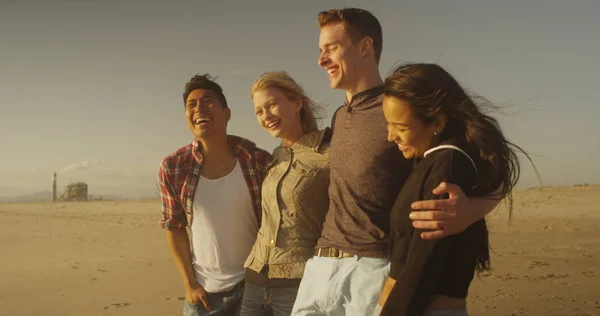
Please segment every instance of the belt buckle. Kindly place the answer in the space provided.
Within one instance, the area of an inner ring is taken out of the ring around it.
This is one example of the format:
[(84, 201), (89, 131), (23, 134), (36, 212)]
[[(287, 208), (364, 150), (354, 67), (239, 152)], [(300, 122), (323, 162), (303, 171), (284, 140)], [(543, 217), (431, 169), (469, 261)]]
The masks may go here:
[(343, 254), (342, 251), (336, 248), (331, 247), (329, 251), (329, 253), (330, 257), (341, 258)]

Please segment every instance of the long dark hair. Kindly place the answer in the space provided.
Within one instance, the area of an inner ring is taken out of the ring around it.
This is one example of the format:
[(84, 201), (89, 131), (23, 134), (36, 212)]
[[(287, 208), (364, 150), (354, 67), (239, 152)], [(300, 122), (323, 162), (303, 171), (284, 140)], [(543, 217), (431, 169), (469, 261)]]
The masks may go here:
[[(464, 150), (474, 159), (478, 170), (478, 178), (477, 185), (473, 190), (476, 194), (492, 198), (497, 198), (499, 189), (501, 199), (508, 198), (509, 220), (512, 216), (513, 201), (512, 191), (520, 176), (520, 164), (516, 152), (521, 152), (531, 161), (529, 155), (521, 148), (506, 139), (496, 119), (484, 113), (483, 108), (487, 106), (494, 107), (482, 97), (476, 99), (480, 102), (475, 102), (452, 76), (440, 66), (436, 64), (417, 63), (401, 65), (393, 70), (392, 74), (385, 79), (384, 86), (384, 96), (389, 97), (395, 97), (408, 103), (412, 108), (417, 118), (426, 123), (432, 122), (440, 114), (446, 115), (447, 119), (445, 128), (439, 135), (438, 140), (455, 139), (465, 146)], [(486, 236), (485, 244), (482, 246), (478, 260), (478, 270), (489, 269), (489, 247)]]

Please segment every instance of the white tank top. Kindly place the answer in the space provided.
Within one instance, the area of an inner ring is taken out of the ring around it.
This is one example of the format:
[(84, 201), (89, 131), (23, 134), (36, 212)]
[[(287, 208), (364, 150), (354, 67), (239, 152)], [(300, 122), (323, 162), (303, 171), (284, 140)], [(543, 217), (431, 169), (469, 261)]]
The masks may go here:
[(258, 224), (249, 190), (238, 162), (231, 173), (219, 179), (208, 179), (201, 177), (197, 186), (194, 201), (190, 236), (193, 266), (198, 283), (208, 292), (215, 293), (228, 290), (244, 279), (245, 270), (243, 265), (253, 246), (258, 230)]

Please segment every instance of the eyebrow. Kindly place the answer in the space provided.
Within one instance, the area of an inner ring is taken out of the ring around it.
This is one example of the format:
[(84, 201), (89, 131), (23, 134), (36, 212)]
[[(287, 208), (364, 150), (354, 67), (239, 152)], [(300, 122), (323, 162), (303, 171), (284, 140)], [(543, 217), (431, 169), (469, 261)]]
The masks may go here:
[[(200, 99), (202, 100), (213, 99), (211, 100), (217, 99), (213, 96), (204, 96)], [(196, 102), (197, 98), (192, 98), (194, 99), (191, 99), (187, 101), (186, 100), (186, 105), (187, 103)]]
[(405, 127), (409, 127), (409, 125), (404, 123), (396, 122), (388, 122), (391, 124)]

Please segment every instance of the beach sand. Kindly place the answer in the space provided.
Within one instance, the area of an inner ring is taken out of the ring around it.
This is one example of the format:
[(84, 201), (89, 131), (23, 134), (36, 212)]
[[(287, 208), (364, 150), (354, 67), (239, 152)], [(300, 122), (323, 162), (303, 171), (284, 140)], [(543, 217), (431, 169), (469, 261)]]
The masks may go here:
[[(0, 204), (0, 315), (182, 315), (184, 293), (181, 281), (166, 244), (165, 233), (158, 225), (160, 214), (160, 202), (155, 201), (103, 201), (60, 203)], [(508, 225), (508, 212), (502, 207), (489, 215), (490, 237), (493, 250), (492, 263), (493, 272), (476, 278), (470, 290), (469, 309), (471, 315), (600, 315), (600, 207), (592, 201), (600, 195), (600, 186), (534, 188), (515, 192), (515, 206), (511, 226)]]

